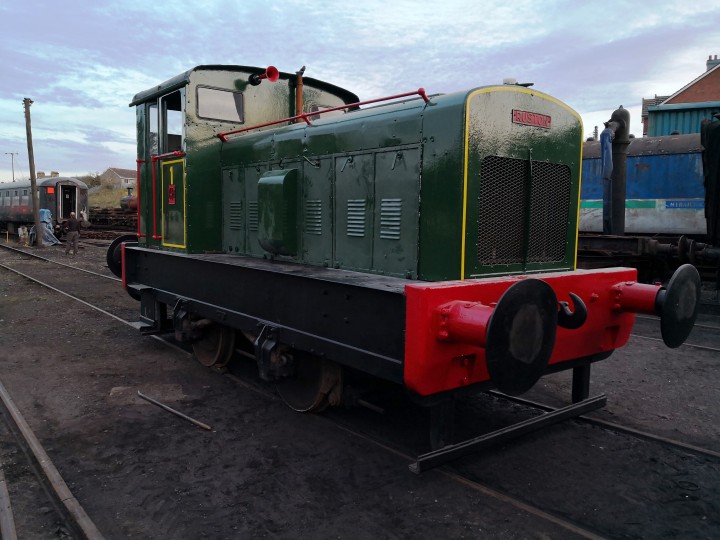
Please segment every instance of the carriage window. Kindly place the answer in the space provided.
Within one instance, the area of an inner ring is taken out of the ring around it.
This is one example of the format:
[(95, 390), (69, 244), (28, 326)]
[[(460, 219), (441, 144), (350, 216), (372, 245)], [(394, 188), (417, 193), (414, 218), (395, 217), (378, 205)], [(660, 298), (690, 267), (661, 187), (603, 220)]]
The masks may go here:
[(184, 88), (181, 89), (160, 98), (161, 115), (160, 119), (161, 135), (160, 140), (161, 144), (160, 153), (164, 153), (184, 150)]
[(236, 123), (242, 123), (244, 120), (243, 93), (200, 86), (197, 89), (197, 113), (199, 117)]

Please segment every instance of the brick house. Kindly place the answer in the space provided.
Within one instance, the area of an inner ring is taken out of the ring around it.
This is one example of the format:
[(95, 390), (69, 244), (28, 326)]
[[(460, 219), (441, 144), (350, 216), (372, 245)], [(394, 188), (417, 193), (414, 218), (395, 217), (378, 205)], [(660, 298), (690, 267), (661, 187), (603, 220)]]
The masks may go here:
[(720, 112), (720, 60), (717, 55), (710, 55), (706, 63), (706, 71), (701, 75), (670, 96), (656, 96), (652, 98), (642, 100), (642, 112), (643, 136), (652, 136), (667, 135), (675, 133), (685, 134), (690, 133), (700, 133), (700, 122), (704, 119), (710, 119), (715, 113)]
[(99, 176), (102, 184), (102, 185), (109, 186), (119, 189), (136, 188), (136, 171), (131, 169), (113, 168), (109, 168)]
[(641, 114), (643, 129), (643, 137), (646, 137), (648, 133), (648, 110), (650, 106), (655, 106), (660, 105), (663, 101), (667, 100), (670, 96), (661, 96), (655, 95), (655, 98), (642, 98), (642, 109)]

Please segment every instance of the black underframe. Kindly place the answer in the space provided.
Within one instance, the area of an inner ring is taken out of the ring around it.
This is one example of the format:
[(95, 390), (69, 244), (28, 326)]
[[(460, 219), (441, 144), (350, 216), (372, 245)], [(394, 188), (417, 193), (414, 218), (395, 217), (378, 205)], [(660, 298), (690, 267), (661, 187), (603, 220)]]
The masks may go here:
[(268, 328), (277, 342), (316, 354), (381, 378), (402, 384), (403, 372), (405, 313), (404, 284), (409, 282), (403, 279), (253, 258), (219, 254), (191, 255), (149, 249), (125, 244), (125, 269), (128, 288), (141, 296), (141, 321), (158, 330), (167, 329), (165, 304), (172, 308), (180, 302), (184, 310), (199, 318), (206, 318), (233, 328), (258, 334)]
[[(128, 289), (141, 300), (141, 319), (148, 333), (173, 330), (172, 323), (167, 317), (166, 305), (172, 308), (179, 306), (195, 318), (206, 318), (233, 328), (259, 335), (271, 335), (273, 341), (315, 354), (392, 382), (403, 384), (406, 309), (404, 286), (411, 280), (254, 258), (221, 254), (190, 255), (144, 248), (131, 244), (125, 244), (125, 266)], [(611, 355), (608, 353), (547, 366), (545, 374), (573, 368), (573, 402), (584, 400), (589, 395), (590, 364)], [(414, 396), (423, 403), (434, 404), (459, 393), (474, 392), (495, 387), (490, 380), (475, 385), (426, 397)]]

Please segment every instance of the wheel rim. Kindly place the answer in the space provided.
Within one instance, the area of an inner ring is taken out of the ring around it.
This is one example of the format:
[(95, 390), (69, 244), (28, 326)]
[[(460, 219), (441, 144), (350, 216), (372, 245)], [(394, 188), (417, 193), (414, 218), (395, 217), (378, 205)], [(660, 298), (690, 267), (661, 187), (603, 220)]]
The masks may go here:
[(328, 395), (335, 386), (342, 385), (342, 371), (337, 364), (317, 357), (318, 356), (295, 353), (296, 368), (295, 375), (276, 384), (276, 388), (280, 396), (289, 407), (298, 412), (307, 412), (320, 411), (328, 406)]
[(235, 333), (234, 329), (218, 324), (213, 324), (203, 330), (203, 336), (192, 344), (194, 355), (201, 364), (208, 367), (215, 366), (225, 366), (229, 361), (233, 355), (235, 342)]

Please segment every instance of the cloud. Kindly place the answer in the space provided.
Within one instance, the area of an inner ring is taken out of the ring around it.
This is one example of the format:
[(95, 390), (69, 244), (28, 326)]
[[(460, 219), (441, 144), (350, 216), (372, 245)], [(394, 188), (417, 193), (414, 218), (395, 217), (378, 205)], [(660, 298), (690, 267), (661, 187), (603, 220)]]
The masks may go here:
[[(453, 0), (430, 4), (407, 0), (367, 0), (361, 4), (331, 0), (246, 0), (239, 2), (203, 0), (92, 2), (69, 0), (58, 2), (28, 0), (0, 5), (0, 57), (4, 70), (0, 88), (0, 152), (25, 150), (25, 132), (21, 101), (26, 96), (35, 100), (32, 111), (36, 156), (62, 170), (103, 170), (109, 166), (134, 167), (135, 112), (127, 106), (134, 95), (199, 64), (274, 65), (286, 72), (307, 66), (306, 75), (350, 89), (364, 100), (425, 87), (431, 93), (457, 91), (499, 82), (513, 76), (568, 103), (584, 117), (586, 133), (620, 104), (629, 109), (636, 127), (642, 97), (673, 93), (703, 73), (706, 55), (720, 53), (706, 48), (720, 42), (720, 6), (672, 0), (660, 0), (642, 11), (631, 1), (579, 2), (572, 0), (519, 1)], [(10, 174), (9, 159), (0, 161), (0, 179)]]

